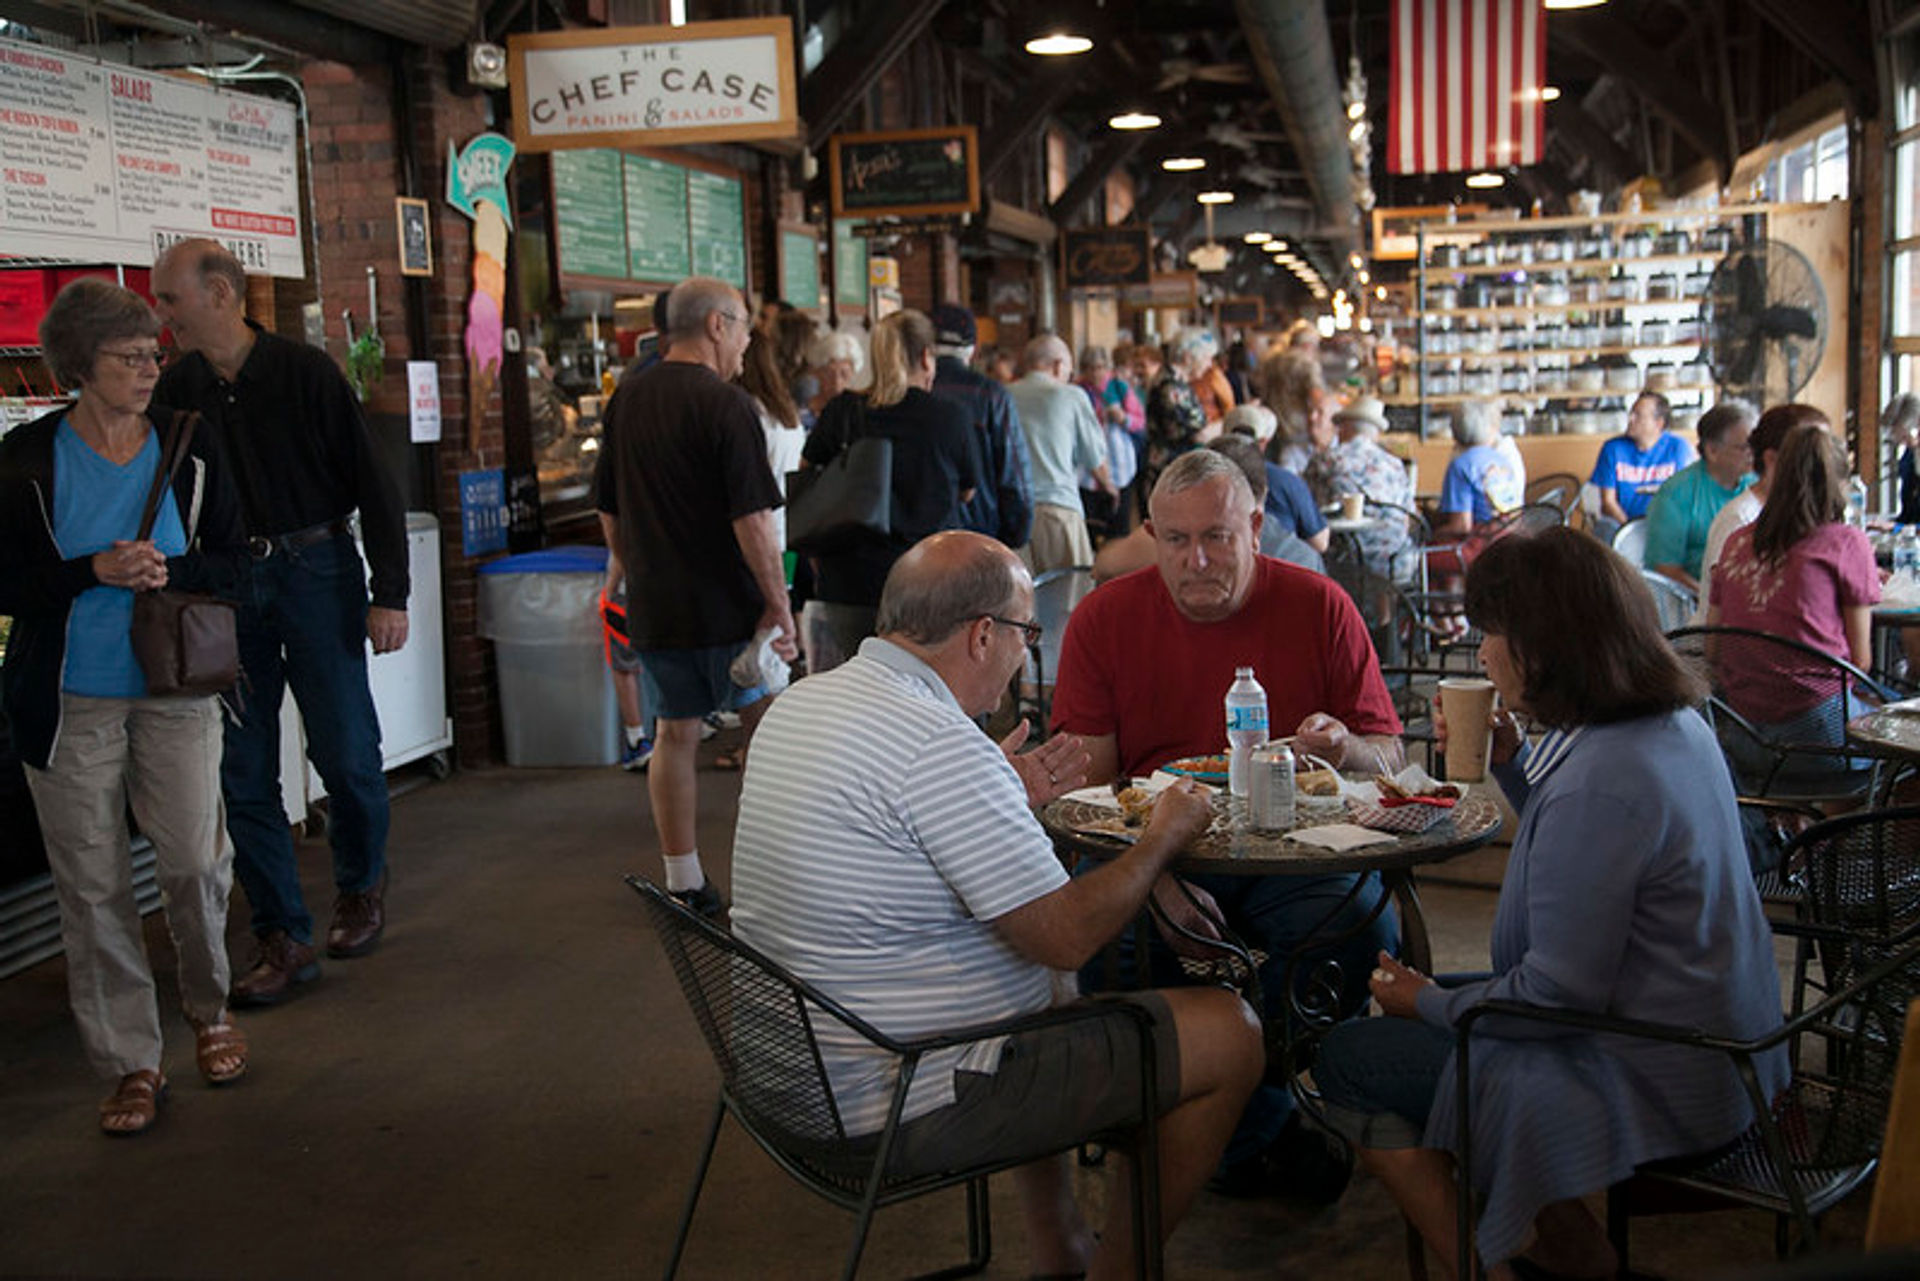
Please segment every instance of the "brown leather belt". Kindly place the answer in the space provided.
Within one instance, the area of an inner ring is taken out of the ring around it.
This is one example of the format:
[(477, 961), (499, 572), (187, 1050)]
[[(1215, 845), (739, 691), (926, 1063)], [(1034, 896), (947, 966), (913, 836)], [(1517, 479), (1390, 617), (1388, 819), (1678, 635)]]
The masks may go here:
[(350, 534), (351, 528), (348, 518), (343, 517), (273, 537), (251, 536), (247, 543), (249, 552), (255, 560), (266, 560), (276, 553), (290, 553), (299, 551), (332, 538)]

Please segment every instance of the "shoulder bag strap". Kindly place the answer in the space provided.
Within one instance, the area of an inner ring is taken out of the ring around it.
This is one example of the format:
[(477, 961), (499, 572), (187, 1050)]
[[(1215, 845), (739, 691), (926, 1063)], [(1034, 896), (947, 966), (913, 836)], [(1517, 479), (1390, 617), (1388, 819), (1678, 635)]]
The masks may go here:
[(163, 443), (162, 454), (145, 507), (135, 542), (149, 539), (165, 491), (186, 454), (200, 415), (191, 411), (175, 411)]

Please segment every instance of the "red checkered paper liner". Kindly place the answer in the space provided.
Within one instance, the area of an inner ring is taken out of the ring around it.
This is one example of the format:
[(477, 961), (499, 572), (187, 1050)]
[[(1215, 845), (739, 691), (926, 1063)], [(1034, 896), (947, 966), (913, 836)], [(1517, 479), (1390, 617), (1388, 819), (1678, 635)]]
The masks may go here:
[(1350, 816), (1354, 822), (1369, 829), (1410, 834), (1422, 833), (1443, 821), (1454, 811), (1452, 806), (1445, 807), (1426, 804), (1405, 804), (1391, 808), (1349, 797), (1347, 803)]

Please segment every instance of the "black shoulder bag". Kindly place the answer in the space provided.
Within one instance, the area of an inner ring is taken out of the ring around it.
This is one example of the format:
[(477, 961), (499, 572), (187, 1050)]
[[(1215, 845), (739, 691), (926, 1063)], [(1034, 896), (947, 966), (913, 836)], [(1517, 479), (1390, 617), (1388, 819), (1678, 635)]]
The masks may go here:
[(843, 446), (826, 464), (786, 474), (786, 523), (788, 548), (806, 556), (831, 556), (849, 549), (866, 533), (886, 537), (891, 533), (891, 478), (894, 443), (888, 438), (865, 435), (865, 398), (856, 397), (855, 417)]

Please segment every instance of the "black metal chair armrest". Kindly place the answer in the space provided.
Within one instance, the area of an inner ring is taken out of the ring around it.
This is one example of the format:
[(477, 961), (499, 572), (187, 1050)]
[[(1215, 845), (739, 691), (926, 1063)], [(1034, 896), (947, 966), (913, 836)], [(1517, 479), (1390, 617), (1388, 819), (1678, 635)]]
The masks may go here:
[(896, 1052), (918, 1056), (934, 1050), (953, 1047), (1078, 1022), (1115, 1017), (1130, 1018), (1139, 1025), (1143, 1033), (1152, 1029), (1152, 1017), (1147, 1010), (1130, 1002), (1116, 1000), (1078, 1003), (923, 1037), (883, 1043)]

